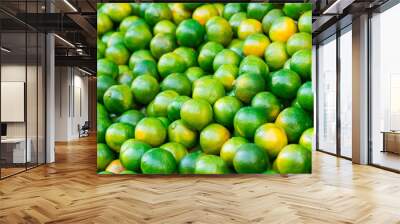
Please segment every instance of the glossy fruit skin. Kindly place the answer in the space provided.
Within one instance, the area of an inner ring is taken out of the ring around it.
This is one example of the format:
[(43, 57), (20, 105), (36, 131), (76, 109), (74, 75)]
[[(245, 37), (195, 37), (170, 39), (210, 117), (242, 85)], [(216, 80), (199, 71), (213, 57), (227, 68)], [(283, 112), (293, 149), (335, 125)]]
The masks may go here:
[(108, 88), (109, 88), (114, 85), (116, 85), (116, 81), (111, 77), (107, 75), (102, 75), (97, 78), (97, 101), (101, 103), (103, 102), (103, 98), (104, 94)]
[(105, 75), (110, 77), (114, 79), (118, 76), (118, 65), (112, 61), (107, 59), (101, 59), (97, 61), (97, 77)]
[(214, 74), (214, 78), (221, 82), (223, 85), (226, 91), (228, 91), (232, 89), (233, 88), (233, 84), (238, 74), (239, 70), (237, 66), (232, 64), (223, 64), (218, 68)]
[(141, 162), (141, 169), (144, 175), (145, 174), (172, 174), (176, 172), (177, 166), (175, 159), (172, 154), (168, 151), (160, 148), (153, 148), (146, 152), (143, 156)]
[(217, 16), (219, 15), (218, 11), (213, 4), (205, 4), (195, 9), (192, 15), (192, 18), (204, 26), (207, 22), (210, 19), (215, 16)]
[(297, 20), (301, 14), (302, 15), (305, 12), (311, 10), (312, 10), (312, 4), (310, 3), (285, 3), (282, 9), (285, 14), (293, 19)]
[(219, 157), (215, 155), (202, 155), (197, 159), (195, 167), (195, 174), (225, 174), (229, 173), (228, 167), (227, 166), (225, 162)]
[(226, 163), (229, 167), (233, 167), (233, 159), (236, 153), (240, 146), (241, 146), (244, 144), (248, 143), (248, 140), (242, 137), (232, 137), (224, 143), (222, 147), (221, 146), (220, 156)]
[(111, 30), (113, 26), (113, 22), (112, 21), (106, 14), (102, 13), (97, 13), (97, 30), (99, 34), (103, 34)]
[(263, 57), (264, 55), (265, 50), (268, 46), (270, 43), (270, 41), (268, 37), (260, 33), (256, 33), (248, 36), (245, 40), (243, 44), (243, 51), (244, 55), (248, 56), (249, 55), (254, 55), (259, 57)]
[(267, 155), (264, 151), (263, 149), (252, 143), (248, 143), (241, 145), (238, 149), (233, 159), (233, 165), (237, 173), (261, 173), (268, 169), (269, 165), (269, 159)]
[(314, 128), (310, 128), (306, 130), (302, 133), (302, 134), (299, 141), (299, 144), (305, 148), (311, 151), (312, 151), (313, 142), (314, 134)]
[(151, 102), (156, 96), (158, 93), (160, 89), (157, 79), (150, 75), (142, 75), (138, 77), (132, 82), (131, 88), (133, 95), (136, 101), (142, 104), (147, 104)]
[(121, 146), (126, 140), (134, 137), (134, 127), (128, 124), (122, 123), (112, 123), (108, 128), (105, 135), (105, 140), (108, 146), (116, 152), (119, 152)]
[(117, 122), (125, 123), (130, 125), (134, 127), (136, 127), (136, 126), (140, 120), (144, 118), (145, 116), (144, 114), (136, 110), (127, 110), (129, 111), (125, 111), (122, 115), (117, 118)]
[(288, 145), (282, 149), (278, 156), (276, 160), (276, 165), (279, 171), (279, 173), (284, 174), (308, 173), (312, 172), (311, 171), (311, 151), (310, 151), (303, 147), (299, 145), (295, 144), (290, 144), (292, 145)]
[(274, 6), (274, 5), (270, 3), (249, 3), (247, 9), (247, 17), (261, 21), (266, 14), (275, 7)]
[(199, 67), (191, 67), (189, 68), (185, 71), (186, 78), (187, 77), (189, 79), (192, 84), (197, 80), (203, 76), (205, 76), (205, 72)]
[(271, 78), (271, 91), (274, 95), (279, 97), (283, 99), (289, 99), (287, 100), (293, 99), (297, 96), (297, 91), (301, 85), (301, 81), (300, 77), (296, 73), (291, 70), (285, 69), (281, 69), (273, 74)]
[(157, 24), (157, 22), (164, 20), (170, 20), (172, 17), (171, 11), (166, 3), (159, 3), (155, 4), (153, 3), (146, 9), (144, 17), (146, 21), (149, 25), (153, 26)]
[(149, 60), (155, 62), (156, 62), (154, 58), (149, 50), (138, 50), (133, 53), (129, 59), (129, 68), (132, 69), (134, 68), (137, 62), (144, 60)]
[(111, 34), (106, 44), (107, 44), (107, 47), (110, 47), (114, 45), (121, 44), (123, 45), (124, 43), (124, 33), (120, 32), (115, 32)]
[(174, 35), (166, 33), (159, 33), (153, 37), (150, 43), (150, 49), (153, 56), (157, 59), (158, 59), (163, 55), (169, 52), (172, 52), (177, 47), (176, 42)]
[(169, 125), (168, 129), (168, 133), (169, 141), (172, 142), (176, 142), (181, 144), (187, 148), (191, 148), (195, 146), (197, 142), (197, 134), (196, 130), (192, 129), (187, 123), (182, 120), (176, 120)]
[(208, 125), (212, 121), (213, 117), (213, 113), (211, 105), (205, 100), (201, 99), (192, 99), (187, 101), (182, 105), (180, 113), (181, 119), (191, 127), (199, 131), (201, 130)]
[(168, 115), (168, 119), (172, 121), (179, 120), (180, 118), (180, 111), (183, 104), (187, 101), (191, 99), (190, 97), (186, 96), (177, 96), (168, 106), (167, 111)]
[(199, 53), (198, 60), (199, 66), (205, 71), (209, 72), (213, 72), (213, 62), (215, 57), (218, 53), (224, 49), (224, 48), (221, 44), (214, 42), (208, 42), (204, 45), (203, 45)]
[(156, 37), (157, 34), (163, 33), (170, 34), (174, 36), (175, 36), (176, 29), (176, 25), (172, 22), (168, 20), (161, 20), (163, 21), (159, 21), (153, 28), (153, 33)]
[(286, 47), (287, 51), (289, 55), (293, 55), (295, 53), (300, 50), (307, 49), (312, 49), (312, 35), (308, 33), (302, 32), (301, 33), (297, 33), (293, 35), (288, 39)]
[(312, 112), (313, 111), (314, 103), (314, 94), (312, 89), (312, 85), (311, 81), (307, 81), (309, 82), (305, 82), (298, 90), (297, 95), (298, 102), (302, 109)]
[(97, 60), (102, 59), (100, 58), (104, 58), (105, 50), (107, 46), (106, 44), (101, 41), (102, 40), (97, 39)]
[(252, 19), (246, 19), (241, 22), (238, 28), (238, 37), (243, 40), (245, 40), (249, 35), (257, 33), (262, 33), (262, 25), (258, 20)]
[(241, 136), (251, 140), (254, 136), (254, 134), (258, 127), (267, 122), (267, 118), (265, 115), (264, 109), (260, 108), (252, 107), (242, 107), (236, 114), (234, 118), (234, 128), (237, 133)]
[(106, 144), (100, 143), (98, 144), (97, 145), (97, 169), (98, 171), (102, 171), (106, 169), (107, 165), (112, 162), (115, 158), (115, 154), (114, 153)]
[(192, 18), (191, 17), (191, 11), (185, 8), (184, 4), (182, 3), (174, 3), (171, 9), (173, 21), (176, 23), (174, 24), (179, 24), (183, 22), (184, 20)]
[(126, 47), (132, 51), (134, 51), (147, 48), (149, 45), (152, 38), (152, 34), (149, 29), (144, 27), (138, 26), (134, 26), (132, 25), (126, 32), (124, 38), (124, 43)]
[(312, 57), (312, 51), (309, 49), (298, 50), (291, 58), (290, 66), (291, 70), (292, 70), (299, 74), (303, 80), (311, 80)]
[(108, 117), (104, 118), (99, 118), (98, 116), (97, 121), (97, 143), (105, 143), (105, 137), (106, 131), (108, 128), (112, 123)]
[(285, 63), (289, 56), (288, 55), (286, 51), (286, 46), (284, 43), (280, 42), (272, 42), (267, 48), (264, 55), (265, 60), (268, 66), (271, 70), (271, 71), (275, 71), (278, 70), (283, 67)]
[(109, 16), (114, 22), (119, 22), (123, 20), (123, 19), (131, 14), (132, 10), (131, 6), (127, 3), (111, 3), (103, 6), (103, 12)]
[(235, 115), (243, 105), (240, 100), (233, 96), (225, 96), (216, 101), (213, 107), (215, 121), (220, 124), (221, 124), (226, 127), (231, 128), (233, 127), (233, 120)]
[(128, 86), (124, 85), (114, 85), (107, 89), (108, 90), (104, 93), (103, 100), (104, 104), (108, 111), (118, 114), (120, 114), (129, 109), (130, 109), (134, 102), (133, 100), (133, 96)]
[(266, 80), (269, 73), (269, 69), (267, 64), (260, 58), (256, 56), (252, 55), (246, 57), (241, 61), (239, 69), (239, 73), (240, 75), (246, 73), (256, 74), (261, 76), (262, 77)]
[(235, 52), (229, 49), (225, 49), (221, 51), (220, 51), (215, 57), (213, 61), (213, 70), (216, 71), (217, 71), (220, 66), (226, 64), (230, 64), (235, 66), (239, 66), (240, 62), (240, 56)]
[(224, 8), (223, 13), (223, 17), (228, 20), (235, 14), (243, 11), (243, 7), (242, 7), (241, 3), (227, 3)]
[(166, 90), (164, 91), (157, 94), (157, 95), (152, 102), (154, 105), (154, 115), (158, 117), (167, 117), (168, 114), (167, 111), (168, 106), (173, 102), (175, 98), (179, 96), (179, 94), (172, 90)]
[(259, 75), (251, 73), (247, 73), (240, 75), (235, 82), (234, 87), (235, 92), (235, 96), (243, 102), (246, 103), (250, 103), (252, 99), (256, 94), (265, 90), (265, 82), (263, 78)]
[(306, 112), (299, 108), (295, 107), (289, 107), (285, 109), (278, 115), (278, 116), (275, 122), (279, 127), (282, 127), (287, 135), (289, 144), (290, 143), (297, 143), (302, 133), (307, 129), (311, 127), (312, 127), (312, 120), (308, 114)]
[(132, 81), (136, 78), (133, 74), (133, 73), (129, 68), (128, 66), (124, 65), (120, 65), (119, 68), (124, 68), (122, 69), (123, 70), (119, 69), (119, 74), (117, 80), (119, 84), (123, 84), (129, 86), (131, 86)]
[(188, 153), (187, 149), (181, 144), (179, 143), (173, 142), (169, 142), (160, 146), (160, 148), (161, 148), (168, 151), (173, 155), (175, 159), (177, 164), (179, 164), (183, 157), (185, 157)]
[(115, 159), (117, 160), (114, 160), (110, 163), (109, 164), (104, 171), (109, 172), (113, 174), (119, 174), (126, 169), (122, 166), (122, 165), (119, 159)]
[(311, 34), (312, 32), (312, 12), (311, 10), (306, 12), (301, 15), (298, 21), (298, 27), (301, 33), (302, 32), (306, 32)]
[(243, 47), (244, 41), (239, 39), (233, 39), (228, 47), (229, 49), (233, 51), (238, 55), (239, 55), (242, 60), (244, 56), (243, 50)]
[(203, 155), (201, 151), (196, 151), (188, 154), (184, 157), (182, 159), (179, 164), (179, 173), (182, 174), (194, 174), (196, 162), (199, 157)]
[(125, 175), (132, 175), (139, 174), (135, 172), (130, 170), (124, 170), (122, 171), (118, 174)]
[(121, 22), (119, 26), (119, 30), (121, 33), (125, 33), (130, 27), (130, 26), (134, 24), (135, 21), (139, 19), (140, 18), (134, 15), (131, 16), (125, 17)]
[(132, 171), (139, 172), (140, 170), (141, 159), (144, 153), (151, 149), (150, 145), (141, 141), (134, 139), (129, 139), (122, 144), (120, 151), (119, 159), (120, 159), (122, 165), (127, 169)]
[(200, 134), (200, 145), (204, 153), (209, 154), (219, 155), (222, 146), (230, 137), (229, 129), (228, 131), (224, 126), (214, 123), (209, 125), (202, 130)]
[(266, 123), (261, 126), (256, 130), (254, 139), (254, 143), (265, 151), (268, 155), (270, 159), (275, 159), (284, 146), (285, 147), (288, 143), (287, 137), (285, 131), (280, 127), (273, 123)]
[(220, 83), (217, 79), (210, 77), (203, 77), (199, 79), (193, 84), (193, 89), (192, 98), (195, 99), (201, 99), (205, 100), (212, 105), (220, 98), (221, 98), (225, 95), (225, 91), (224, 87), (221, 82)]
[(273, 22), (270, 28), (269, 32), (269, 36), (272, 41), (286, 42), (293, 34), (297, 32), (297, 28), (296, 24), (293, 19), (292, 19), (288, 17), (277, 17)]
[(165, 78), (167, 76), (172, 73), (183, 73), (186, 69), (186, 65), (184, 60), (175, 53), (171, 52), (161, 56), (158, 62), (157, 68), (161, 76), (161, 77)]
[(238, 12), (231, 16), (231, 18), (229, 20), (230, 25), (232, 28), (234, 36), (238, 37), (238, 29), (241, 22), (247, 19), (247, 16), (245, 12)]
[(157, 67), (156, 63), (152, 60), (144, 59), (146, 60), (141, 60), (136, 62), (132, 70), (133, 76), (136, 77), (144, 75), (148, 75), (152, 76), (156, 79), (159, 79), (158, 70), (157, 72)]
[(174, 53), (175, 53), (180, 56), (180, 57), (184, 59), (187, 68), (188, 68), (192, 67), (197, 66), (197, 59), (198, 55), (196, 51), (192, 48), (186, 47), (180, 47), (176, 49), (175, 48)]
[(205, 30), (203, 26), (200, 23), (193, 19), (187, 19), (180, 23), (176, 31), (176, 35), (177, 39), (179, 45), (194, 48), (199, 46), (203, 40), (203, 38), (205, 34)]
[(228, 21), (223, 18), (223, 17), (216, 16), (209, 19), (206, 24), (206, 29), (207, 37), (209, 41), (213, 41), (222, 44), (223, 46), (227, 46), (230, 43), (232, 39), (233, 33), (232, 29)]
[(171, 122), (170, 121), (167, 117), (157, 117), (157, 119), (159, 119), (162, 123), (166, 129), (168, 128)]
[(268, 34), (271, 26), (274, 20), (277, 18), (285, 15), (281, 9), (272, 9), (264, 16), (262, 22), (262, 26), (264, 33)]
[(166, 129), (163, 124), (159, 119), (147, 117), (148, 118), (143, 118), (137, 125), (135, 129), (135, 139), (142, 141), (152, 146), (152, 147), (156, 147), (164, 143), (165, 140), (167, 136), (167, 132)]
[(173, 90), (180, 95), (186, 96), (190, 96), (192, 91), (192, 86), (189, 79), (183, 74), (181, 73), (173, 73), (164, 78), (160, 86), (162, 91), (169, 90)]
[(263, 108), (266, 114), (268, 122), (273, 122), (279, 114), (281, 110), (281, 104), (279, 100), (276, 96), (269, 92), (259, 92), (258, 94), (254, 96), (251, 102), (251, 106), (256, 107)]

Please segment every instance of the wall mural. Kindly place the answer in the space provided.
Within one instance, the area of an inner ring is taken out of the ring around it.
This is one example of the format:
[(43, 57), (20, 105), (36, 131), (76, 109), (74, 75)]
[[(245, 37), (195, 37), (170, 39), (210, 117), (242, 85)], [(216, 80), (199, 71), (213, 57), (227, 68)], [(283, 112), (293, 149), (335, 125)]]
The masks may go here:
[(312, 5), (308, 3), (288, 3), (282, 4), (258, 3), (98, 3), (97, 24), (98, 35), (97, 44), (97, 174), (242, 174), (246, 173), (277, 174), (311, 173), (311, 155), (313, 136), (313, 94), (311, 81), (312, 47)]

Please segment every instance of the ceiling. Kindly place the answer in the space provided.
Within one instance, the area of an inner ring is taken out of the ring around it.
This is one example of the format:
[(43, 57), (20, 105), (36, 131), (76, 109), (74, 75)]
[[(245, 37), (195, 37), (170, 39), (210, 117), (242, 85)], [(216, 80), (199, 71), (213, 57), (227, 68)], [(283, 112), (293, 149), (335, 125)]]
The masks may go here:
[[(55, 33), (59, 36), (55, 40), (56, 65), (63, 64), (77, 66), (84, 68), (94, 73), (96, 69), (96, 4), (97, 0), (0, 0), (0, 24), (2, 32), (2, 46), (12, 51), (6, 55), (11, 59), (15, 59), (24, 60), (26, 55), (28, 59), (32, 56), (36, 55), (36, 51), (43, 47), (43, 44), (37, 44), (37, 35), (44, 32)], [(68, 44), (68, 42), (74, 45)]]

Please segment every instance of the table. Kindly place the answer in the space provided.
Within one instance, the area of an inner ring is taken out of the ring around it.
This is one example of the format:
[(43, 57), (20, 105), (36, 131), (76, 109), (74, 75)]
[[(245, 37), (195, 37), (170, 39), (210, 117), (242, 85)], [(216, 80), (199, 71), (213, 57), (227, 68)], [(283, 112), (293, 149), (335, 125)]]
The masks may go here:
[[(12, 161), (9, 161), (16, 164), (21, 163), (31, 162), (31, 150), (32, 142), (30, 138), (24, 139), (26, 138), (4, 138), (6, 139), (1, 139), (2, 151), (8, 151), (12, 151)], [(26, 155), (25, 152), (25, 146), (26, 142), (28, 143), (26, 149)], [(10, 150), (9, 146), (13, 146), (14, 147)], [(3, 150), (4, 148), (5, 146), (5, 150)]]
[(383, 134), (383, 151), (381, 152), (389, 152), (393, 153), (400, 154), (400, 131), (384, 131), (380, 132)]

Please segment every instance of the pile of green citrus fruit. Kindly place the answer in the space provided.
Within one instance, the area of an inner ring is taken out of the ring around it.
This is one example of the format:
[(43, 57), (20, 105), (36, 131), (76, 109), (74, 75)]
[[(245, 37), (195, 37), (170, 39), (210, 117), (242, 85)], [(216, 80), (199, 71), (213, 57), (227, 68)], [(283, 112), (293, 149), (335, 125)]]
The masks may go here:
[(98, 32), (97, 47), (97, 169), (100, 174), (205, 174), (260, 173), (266, 174), (310, 173), (313, 132), (313, 94), (311, 81), (312, 41), (311, 3), (288, 3), (282, 4), (254, 3), (107, 3), (98, 5), (97, 28)]

